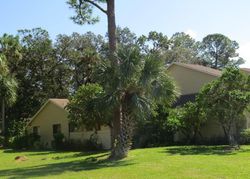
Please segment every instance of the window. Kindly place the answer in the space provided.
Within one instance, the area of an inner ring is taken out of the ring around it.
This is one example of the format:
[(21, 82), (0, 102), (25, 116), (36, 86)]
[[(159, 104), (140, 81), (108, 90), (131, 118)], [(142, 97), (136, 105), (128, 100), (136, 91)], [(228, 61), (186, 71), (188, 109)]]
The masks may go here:
[(56, 134), (61, 133), (61, 124), (54, 124), (53, 127), (53, 134)]
[(34, 126), (33, 129), (33, 134), (38, 135), (39, 135), (39, 126)]

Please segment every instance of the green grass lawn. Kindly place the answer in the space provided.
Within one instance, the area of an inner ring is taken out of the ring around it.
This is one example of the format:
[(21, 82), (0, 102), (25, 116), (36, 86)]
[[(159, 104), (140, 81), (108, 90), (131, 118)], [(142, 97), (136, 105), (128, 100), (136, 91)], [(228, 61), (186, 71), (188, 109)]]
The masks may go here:
[[(250, 146), (243, 146), (240, 150), (235, 152), (231, 152), (224, 150), (224, 147), (168, 147), (132, 150), (130, 153), (128, 158), (115, 162), (111, 162), (106, 160), (108, 153), (99, 153), (63, 152), (44, 151), (40, 152), (20, 152), (9, 150), (0, 150), (0, 178), (55, 178), (59, 179), (68, 178), (85, 179), (89, 178), (106, 179), (142, 179), (160, 178), (164, 179), (169, 178), (222, 178), (250, 178)], [(14, 158), (20, 155), (25, 155), (28, 159), (27, 161), (19, 162), (15, 161)]]

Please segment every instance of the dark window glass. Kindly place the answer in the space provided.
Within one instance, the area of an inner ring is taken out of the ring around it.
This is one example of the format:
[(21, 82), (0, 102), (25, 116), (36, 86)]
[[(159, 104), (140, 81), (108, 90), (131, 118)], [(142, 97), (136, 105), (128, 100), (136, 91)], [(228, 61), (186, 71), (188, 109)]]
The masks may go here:
[(53, 134), (56, 134), (61, 133), (61, 124), (54, 124), (53, 127)]
[(38, 126), (34, 126), (33, 129), (33, 134), (34, 134), (38, 135), (39, 133), (39, 127)]

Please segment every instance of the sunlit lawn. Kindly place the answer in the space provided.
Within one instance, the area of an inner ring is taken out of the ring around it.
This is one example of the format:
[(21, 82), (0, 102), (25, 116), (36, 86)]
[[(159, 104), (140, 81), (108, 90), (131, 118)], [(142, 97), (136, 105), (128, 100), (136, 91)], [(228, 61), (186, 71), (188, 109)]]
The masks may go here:
[[(224, 147), (169, 147), (132, 150), (128, 158), (120, 161), (112, 162), (105, 160), (108, 154), (104, 152), (100, 153), (62, 152), (45, 151), (39, 152), (20, 152), (8, 150), (0, 150), (0, 178), (56, 178), (60, 179), (65, 178), (70, 178), (83, 179), (87, 178), (110, 179), (137, 179), (141, 178), (146, 179), (157, 178), (155, 179), (164, 178), (200, 178), (250, 178), (250, 146), (243, 146), (239, 151), (235, 152), (226, 151)], [(21, 162), (14, 161), (15, 156), (25, 155), (29, 160)]]

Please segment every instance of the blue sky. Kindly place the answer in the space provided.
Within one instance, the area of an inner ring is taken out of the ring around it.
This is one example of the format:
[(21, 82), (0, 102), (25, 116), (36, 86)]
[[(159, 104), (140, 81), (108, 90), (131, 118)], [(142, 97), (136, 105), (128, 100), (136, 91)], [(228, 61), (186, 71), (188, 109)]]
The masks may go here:
[[(149, 0), (116, 0), (116, 7), (117, 25), (124, 27), (128, 27), (138, 35), (145, 34), (153, 30), (161, 32), (169, 36), (176, 32), (186, 32), (198, 40), (200, 40), (205, 36), (212, 33), (221, 33), (226, 35), (230, 38), (239, 42), (240, 46), (239, 54), (247, 60), (245, 66), (250, 68), (250, 17), (250, 0), (159, 0), (155, 1)], [(96, 33), (106, 34), (106, 18), (101, 13), (97, 12), (100, 16), (101, 22), (93, 26), (84, 25), (80, 26), (73, 23), (69, 18), (72, 14), (72, 10), (70, 10), (64, 0), (1, 0), (0, 5), (1, 9), (0, 14), (1, 19), (0, 36), (4, 33), (16, 34), (18, 29), (29, 29), (37, 27), (41, 27), (49, 31), (50, 35), (54, 39), (57, 34), (70, 34), (74, 32), (84, 33), (88, 31), (92, 31)]]

